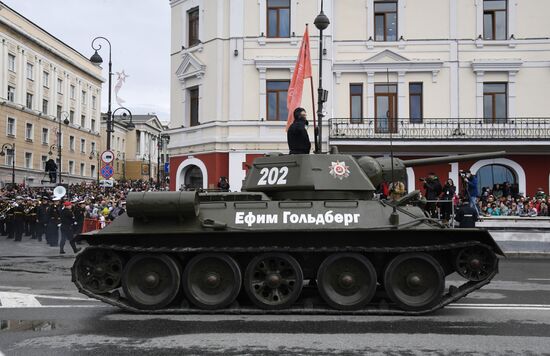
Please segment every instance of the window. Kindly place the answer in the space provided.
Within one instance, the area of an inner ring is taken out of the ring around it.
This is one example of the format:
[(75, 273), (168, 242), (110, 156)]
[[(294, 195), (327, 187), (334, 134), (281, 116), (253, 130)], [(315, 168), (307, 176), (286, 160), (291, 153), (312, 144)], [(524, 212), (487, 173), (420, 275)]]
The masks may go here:
[(26, 106), (28, 109), (32, 109), (33, 99), (33, 94), (29, 93), (27, 93), (26, 96)]
[(48, 144), (49, 142), (49, 129), (47, 128), (42, 128), (42, 143), (44, 144)]
[(9, 136), (15, 136), (16, 134), (16, 122), (15, 118), (12, 118), (8, 117), (7, 122), (7, 129), (6, 134)]
[(28, 152), (25, 152), (25, 168), (30, 169), (34, 168), (33, 167), (32, 157), (32, 153)]
[(95, 111), (96, 107), (96, 103), (97, 99), (96, 96), (92, 96), (92, 109), (94, 109)]
[(490, 123), (506, 122), (507, 116), (507, 83), (484, 83), (484, 118), (485, 122)]
[(80, 163), (80, 174), (81, 176), (85, 176), (85, 163)]
[(69, 148), (72, 152), (73, 151), (75, 150), (75, 138), (74, 136), (70, 136), (69, 141)]
[(86, 141), (85, 139), (81, 139), (80, 142), (80, 151), (81, 153), (85, 153), (85, 149)]
[(63, 94), (63, 80), (59, 78), (57, 80), (57, 91), (59, 94)]
[(43, 86), (47, 88), (49, 87), (49, 73), (45, 71), (43, 73)]
[(74, 124), (74, 116), (75, 112), (72, 110), (70, 110), (69, 113), (69, 118), (70, 124)]
[(200, 43), (199, 38), (199, 8), (197, 7), (188, 11), (188, 46), (191, 47)]
[(95, 142), (91, 142), (91, 152), (97, 152), (96, 149), (96, 144)]
[(8, 69), (11, 71), (15, 72), (16, 70), (16, 59), (15, 55), (9, 54), (8, 55)]
[(82, 96), (81, 95), (82, 101), (82, 105), (86, 105), (87, 103), (87, 95), (85, 94), (88, 94), (84, 91), (83, 90), (81, 94)]
[(518, 181), (517, 177), (516, 172), (508, 167), (502, 165), (496, 164), (491, 164), (481, 167), (476, 173), (478, 180), (478, 191), (480, 194), (483, 187), (489, 187), (493, 189), (496, 184), (502, 185), (508, 183), (512, 186), (512, 190), (514, 189), (513, 187), (517, 185)]
[(69, 170), (69, 174), (74, 175), (75, 173), (75, 162), (71, 160), (69, 160), (68, 164)]
[(484, 39), (489, 40), (505, 40), (507, 37), (507, 0), (485, 0), (483, 3), (483, 23)]
[(8, 86), (8, 101), (13, 102), (15, 101), (15, 88), (11, 86)]
[(421, 123), (423, 118), (423, 83), (409, 83), (409, 114), (411, 123)]
[(96, 132), (96, 121), (97, 120), (93, 119), (91, 121), (91, 128), (92, 132)]
[(41, 170), (44, 171), (45, 171), (46, 163), (48, 159), (48, 156), (44, 155), (42, 155), (41, 158)]
[(125, 151), (125, 139), (122, 139), (122, 151)]
[(7, 149), (6, 152), (6, 157), (5, 164), (9, 166), (12, 166), (14, 163), (15, 155), (15, 151), (12, 149)]
[(116, 144), (117, 150), (121, 151), (119, 150), (121, 150), (120, 143), (120, 137), (117, 137), (116, 142)]
[(395, 120), (397, 115), (397, 85), (393, 84), (375, 84), (375, 131), (378, 133), (390, 133), (388, 132), (397, 133), (397, 121)]
[(90, 175), (91, 177), (95, 177), (96, 175), (96, 167), (95, 165), (91, 165), (90, 168), (91, 173)]
[(70, 85), (70, 98), (74, 100), (76, 99), (76, 89), (74, 85)]
[(290, 37), (290, 0), (267, 0), (267, 37), (272, 38), (286, 38)]
[(363, 84), (361, 83), (359, 84), (350, 84), (350, 119), (351, 123), (361, 123), (363, 115)]
[(32, 80), (34, 80), (34, 68), (33, 64), (29, 63), (27, 63), (27, 79)]
[(42, 106), (42, 113), (47, 115), (48, 113), (48, 101), (49, 100), (43, 99)]
[(375, 41), (397, 41), (397, 1), (380, 1), (374, 3), (374, 13), (375, 37)]
[(26, 123), (25, 132), (25, 139), (31, 141), (33, 140), (34, 136), (33, 128), (33, 124), (31, 123)]
[(274, 81), (267, 81), (267, 120), (274, 121), (286, 121), (288, 116), (287, 103), (287, 94), (289, 83), (289, 81)]
[(197, 126), (200, 124), (199, 121), (199, 91), (198, 87), (193, 88), (189, 89), (190, 103), (190, 126)]
[(62, 106), (58, 105), (57, 104), (56, 111), (56, 115), (57, 119), (61, 120), (62, 110)]
[(81, 126), (83, 128), (85, 127), (86, 119), (85, 115), (81, 115), (80, 127)]

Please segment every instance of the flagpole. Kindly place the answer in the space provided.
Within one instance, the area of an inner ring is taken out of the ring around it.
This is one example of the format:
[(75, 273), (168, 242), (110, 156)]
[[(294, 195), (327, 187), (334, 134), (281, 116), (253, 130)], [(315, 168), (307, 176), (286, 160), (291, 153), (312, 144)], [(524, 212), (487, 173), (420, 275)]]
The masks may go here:
[[(317, 132), (316, 126), (316, 122), (315, 103), (314, 92), (313, 77), (310, 77), (311, 92), (312, 104), (313, 121), (314, 133)], [(318, 141), (316, 136), (314, 134), (314, 140), (315, 152), (318, 152), (319, 150), (319, 146)]]

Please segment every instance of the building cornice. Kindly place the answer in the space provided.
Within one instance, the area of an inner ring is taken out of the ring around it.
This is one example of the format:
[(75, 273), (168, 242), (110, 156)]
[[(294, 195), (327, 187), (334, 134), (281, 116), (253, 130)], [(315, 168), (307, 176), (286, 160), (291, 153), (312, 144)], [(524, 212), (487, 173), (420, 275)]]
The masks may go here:
[(473, 60), (471, 65), (474, 72), (517, 72), (523, 64), (523, 61), (520, 59), (498, 59), (490, 60), (485, 59), (481, 60)]
[(287, 69), (291, 70), (295, 68), (296, 62), (296, 57), (259, 57), (254, 59), (254, 64), (258, 70), (275, 69)]

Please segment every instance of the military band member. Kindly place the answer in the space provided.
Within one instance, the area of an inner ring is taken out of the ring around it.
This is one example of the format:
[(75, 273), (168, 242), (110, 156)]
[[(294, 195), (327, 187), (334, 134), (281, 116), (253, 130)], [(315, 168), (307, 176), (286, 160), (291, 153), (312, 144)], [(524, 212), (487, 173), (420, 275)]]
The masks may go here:
[(46, 231), (46, 239), (49, 245), (53, 247), (58, 247), (58, 235), (59, 213), (59, 200), (55, 201), (52, 201), (49, 206), (48, 213), (48, 221)]
[(22, 241), (24, 226), (25, 209), (23, 205), (23, 200), (21, 199), (17, 199), (17, 201), (16, 205), (14, 209), (14, 223), (15, 241)]
[(75, 242), (73, 238), (74, 227), (77, 223), (72, 208), (72, 202), (66, 201), (61, 212), (61, 235), (60, 250), (60, 254), (65, 254), (64, 247), (66, 240), (68, 240), (72, 248), (74, 253), (81, 251), (76, 246)]
[(49, 218), (49, 212), (48, 207), (47, 200), (39, 200), (38, 205), (36, 209), (36, 216), (35, 235), (39, 242), (42, 242), (42, 237), (45, 233)]

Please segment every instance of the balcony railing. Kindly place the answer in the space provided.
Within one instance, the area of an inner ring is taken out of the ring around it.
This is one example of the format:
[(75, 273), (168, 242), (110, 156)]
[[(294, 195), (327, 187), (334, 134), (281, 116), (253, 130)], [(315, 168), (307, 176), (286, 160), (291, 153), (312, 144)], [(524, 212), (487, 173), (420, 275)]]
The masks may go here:
[(389, 140), (391, 132), (393, 140), (407, 140), (411, 141), (420, 140), (508, 140), (512, 141), (523, 140), (550, 140), (550, 118), (512, 118), (495, 120), (477, 119), (471, 118), (425, 119), (421, 122), (412, 122), (407, 118), (394, 119), (393, 123), (386, 120), (367, 118), (363, 119), (333, 118), (329, 120), (330, 132), (330, 138), (334, 140), (350, 139)]

